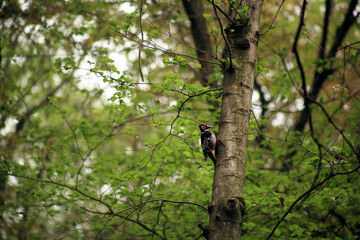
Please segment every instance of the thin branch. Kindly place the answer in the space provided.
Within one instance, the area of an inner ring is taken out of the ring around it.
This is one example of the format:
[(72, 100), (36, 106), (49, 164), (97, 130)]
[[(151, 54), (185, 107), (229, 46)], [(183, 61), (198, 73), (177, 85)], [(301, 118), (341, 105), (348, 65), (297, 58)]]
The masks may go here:
[(206, 1), (212, 4), (215, 9), (216, 7), (215, 11), (216, 13), (216, 9), (220, 11), (230, 22), (231, 23), (235, 23), (234, 19), (233, 19), (221, 8), (216, 4), (215, 5), (214, 0), (208, 0)]
[(304, 0), (303, 3), (301, 10), (300, 21), (295, 37), (295, 38), (292, 51), (295, 52), (296, 50), (298, 41), (300, 36), (301, 30), (301, 29), (304, 25), (304, 19), (306, 7), (306, 0)]
[(161, 201), (159, 208), (158, 215), (157, 213), (157, 218), (156, 222), (153, 226), (153, 231), (158, 224), (159, 224), (160, 220), (160, 213), (161, 213), (164, 202), (165, 201)]
[(235, 11), (235, 15), (234, 13), (233, 19), (236, 19), (237, 15), (240, 15), (241, 17), (241, 13), (237, 10), (241, 7), (241, 3), (240, 2), (236, 8), (235, 6), (232, 1), (233, 0), (228, 0), (228, 2), (230, 5), (230, 15), (233, 15), (232, 12), (233, 11)]
[(306, 79), (305, 72), (303, 68), (299, 54), (297, 48), (297, 43), (300, 36), (302, 26), (304, 26), (304, 19), (306, 7), (306, 0), (304, 0), (303, 3), (301, 11), (300, 21), (296, 35), (292, 51), (295, 55), (298, 66), (300, 70), (301, 77), (302, 83), (303, 96), (304, 100), (305, 109), (308, 114), (310, 127), (311, 132), (313, 132), (312, 122), (310, 109), (307, 94)]
[(132, 222), (137, 224), (146, 230), (152, 233), (157, 236), (158, 236), (162, 239), (166, 239), (160, 235), (160, 234), (146, 226), (146, 225), (137, 220), (134, 220), (126, 216), (124, 216), (117, 214), (113, 214), (116, 216), (124, 219), (125, 220)]
[(319, 59), (323, 59), (325, 55), (326, 46), (328, 33), (330, 15), (331, 15), (332, 0), (326, 0), (326, 7), (324, 20), (323, 27), (323, 31), (321, 43), (319, 54)]
[[(337, 51), (341, 50), (343, 48), (339, 48), (345, 38), (346, 34), (354, 23), (355, 23), (358, 16), (354, 16), (353, 12), (356, 8), (358, 0), (351, 0), (348, 5), (348, 9), (342, 22), (341, 25), (337, 27), (335, 37), (334, 35), (334, 40), (330, 49), (328, 53), (323, 55), (325, 60), (332, 58), (336, 56)], [(311, 89), (308, 95), (310, 99), (315, 100), (319, 93), (322, 88), (322, 86), (327, 80), (329, 75), (334, 73), (336, 70), (335, 68), (327, 69), (320, 71), (318, 70), (321, 65), (320, 62), (317, 66), (315, 71)], [(294, 129), (297, 131), (303, 131), (307, 122), (308, 118), (306, 109), (304, 109), (301, 114), (295, 125)], [(355, 44), (359, 42), (355, 42)]]
[[(288, 139), (277, 138), (269, 136), (259, 133), (253, 133), (249, 132), (248, 134), (254, 134), (252, 135), (259, 134), (265, 138), (267, 138), (269, 141), (270, 143), (270, 140), (280, 141), (289, 143), (293, 145), (295, 145), (299, 147), (305, 151), (312, 154), (312, 155), (316, 156), (320, 158), (320, 155), (318, 153), (314, 152), (303, 145), (302, 142), (300, 143), (292, 141)], [(330, 155), (334, 155), (333, 152), (332, 152), (326, 148), (325, 149)], [(330, 162), (331, 161), (325, 158), (321, 158), (324, 160), (328, 162)], [(250, 120), (252, 121), (251, 118)]]
[(320, 45), (318, 43), (317, 44), (315, 40), (313, 40), (309, 34), (303, 31), (300, 33), (303, 35), (313, 43), (320, 51), (320, 52), (324, 51), (324, 48)]
[(313, 126), (311, 110), (309, 104), (309, 99), (307, 95), (306, 80), (305, 73), (297, 48), (298, 37), (299, 38), (302, 26), (304, 26), (304, 19), (306, 7), (306, 0), (304, 0), (301, 13), (299, 27), (297, 33), (297, 37), (294, 44), (292, 52), (295, 54), (297, 63), (300, 70), (301, 77), (302, 83), (303, 94), (305, 109), (307, 113), (310, 130), (311, 136), (316, 145), (317, 145), (319, 153), (318, 170), (318, 171), (313, 181), (313, 185), (315, 184), (319, 176), (323, 159), (322, 148), (327, 149), (326, 147), (321, 144), (315, 135), (315, 132)]
[(323, 105), (315, 101), (311, 100), (309, 100), (313, 103), (317, 105), (321, 108), (329, 122), (342, 136), (347, 144), (348, 144), (351, 149), (360, 161), (360, 157), (359, 154), (356, 149), (348, 138), (345, 136), (344, 131), (341, 130), (334, 122), (330, 116), (327, 112)]
[[(142, 46), (147, 48), (163, 52), (163, 53), (176, 55), (188, 58), (194, 59), (200, 61), (200, 60), (207, 63), (214, 64), (219, 66), (223, 66), (219, 63), (214, 61), (204, 60), (198, 57), (196, 57), (181, 53), (177, 53), (165, 48), (158, 45), (156, 43), (144, 40)], [(97, 18), (102, 22), (110, 25), (114, 28), (111, 28), (112, 30), (126, 39), (133, 42), (137, 44), (142, 40), (138, 39), (133, 39), (120, 31), (116, 28), (116, 25), (102, 19), (100, 16), (96, 15)], [(181, 42), (173, 37), (169, 35), (166, 35), (173, 39), (178, 43), (186, 46), (196, 50), (197, 51), (199, 50), (197, 49), (187, 45)], [(131, 35), (135, 38), (139, 38), (134, 34), (129, 34)], [(152, 44), (152, 45), (143, 44), (146, 42), (148, 42)], [(218, 59), (212, 55), (211, 56), (216, 59)], [(163, 34), (161, 31), (157, 30)]]
[[(199, 61), (201, 61), (200, 60), (204, 62), (213, 64), (221, 66), (223, 66), (217, 62), (213, 61), (204, 60), (197, 57), (196, 57), (181, 53), (177, 53), (172, 51), (169, 49), (162, 48), (161, 46), (154, 46), (143, 44), (143, 46), (148, 48), (151, 49), (157, 50), (167, 54), (171, 54), (188, 58), (195, 59)], [(152, 43), (155, 45), (157, 44)]]
[(173, 127), (178, 118), (180, 117), (181, 111), (187, 102), (193, 98), (196, 97), (203, 95), (209, 92), (212, 92), (222, 90), (222, 88), (217, 88), (219, 89), (209, 89), (203, 92), (198, 93), (193, 95), (188, 96), (188, 98), (183, 102), (182, 103), (178, 109), (176, 117), (174, 119), (170, 125), (170, 129), (168, 135), (163, 139), (159, 142), (155, 144), (155, 145), (152, 149), (151, 154), (149, 159), (138, 171), (134, 172), (131, 176), (133, 176), (144, 169), (147, 165), (152, 159), (156, 149), (163, 143), (167, 140), (168, 137), (172, 135), (172, 133)]
[[(160, 205), (160, 210), (164, 203), (183, 204), (193, 205), (201, 208), (205, 211), (208, 211), (207, 207), (197, 203), (186, 201), (177, 201), (165, 199), (150, 199), (152, 200), (145, 201), (139, 204), (130, 207), (124, 210), (115, 213), (113, 212), (101, 212), (95, 211), (81, 207), (80, 208), (90, 213), (103, 215), (107, 215), (116, 216), (124, 219), (125, 220), (133, 222), (138, 224), (144, 228), (145, 229), (156, 235), (161, 237), (161, 235), (156, 232), (153, 226), (153, 229), (151, 229), (137, 220), (134, 220), (128, 217), (135, 211), (135, 210), (146, 204), (156, 202), (161, 202)], [(129, 211), (131, 211), (131, 213), (126, 215), (126, 216), (122, 215), (120, 215)]]
[[(120, 211), (115, 213), (116, 214), (121, 214), (129, 211), (135, 209), (139, 208), (144, 205), (149, 203), (158, 202), (170, 203), (177, 204), (184, 204), (193, 205), (201, 208), (205, 211), (209, 210), (204, 206), (200, 204), (194, 202), (184, 201), (179, 201), (164, 199), (150, 199), (152, 200), (145, 201)], [(111, 213), (97, 212), (97, 214), (109, 214)]]
[(223, 89), (221, 88), (217, 88), (219, 89), (210, 89), (200, 93), (189, 96), (188, 97), (180, 106), (178, 110), (177, 116), (175, 118), (171, 124), (170, 127), (169, 135), (166, 138), (171, 134), (172, 129), (175, 122), (180, 116), (181, 111), (185, 104), (187, 102), (191, 99), (195, 97), (197, 97), (205, 94), (209, 92), (218, 91)]
[(218, 15), (216, 5), (214, 1), (215, 0), (212, 0), (212, 4), (214, 9), (215, 14), (218, 20), (223, 38), (225, 41), (229, 51), (229, 55), (230, 67), (231, 71), (233, 68), (232, 57), (232, 53), (230, 45), (226, 36), (225, 36), (221, 20)]
[(143, 73), (141, 67), (141, 57), (142, 47), (144, 40), (143, 28), (142, 21), (143, 8), (144, 0), (141, 0), (140, 13), (139, 19), (140, 23), (141, 39), (141, 41), (139, 45), (138, 62), (138, 66), (142, 82), (144, 82), (144, 78)]
[(176, 201), (164, 199), (152, 199), (154, 200), (150, 200), (147, 202), (159, 201), (169, 203), (180, 204), (184, 204), (193, 205), (201, 208), (206, 211), (208, 211), (208, 208), (200, 204), (192, 202), (186, 201)]
[(0, 175), (4, 175), (16, 177), (25, 179), (30, 180), (35, 182), (51, 184), (56, 186), (63, 187), (76, 192), (85, 197), (89, 199), (97, 202), (105, 206), (111, 214), (114, 214), (113, 210), (112, 210), (110, 205), (103, 201), (87, 194), (76, 188), (69, 185), (57, 182), (50, 180), (43, 180), (26, 176), (19, 175), (11, 173), (8, 173), (4, 174), (0, 173)]
[(25, 113), (21, 115), (20, 119), (16, 126), (16, 133), (19, 133), (22, 129), (25, 123), (29, 118), (32, 115), (39, 109), (46, 105), (49, 101), (49, 98), (55, 95), (60, 88), (64, 85), (71, 80), (72, 75), (71, 75), (61, 81), (59, 85), (58, 85), (53, 89), (43, 98), (41, 102), (34, 106), (26, 112)]
[(286, 0), (282, 0), (282, 1), (276, 13), (274, 18), (273, 18), (272, 22), (269, 27), (265, 32), (261, 33), (258, 34), (261, 36), (265, 34), (271, 29), (272, 29), (274, 23), (281, 8), (285, 1)]
[(347, 48), (351, 47), (352, 45), (359, 44), (360, 42), (360, 41), (356, 41), (356, 42), (346, 45), (337, 49), (336, 52), (344, 49)]
[(77, 138), (77, 134), (76, 136), (75, 131), (72, 127), (66, 116), (56, 105), (51, 103), (52, 106), (57, 109), (65, 121), (71, 131), (72, 135), (73, 135), (77, 150), (78, 153), (80, 157), (83, 161), (85, 160), (81, 153), (80, 145), (79, 144)]
[(103, 224), (102, 228), (99, 230), (96, 236), (96, 239), (99, 239), (100, 235), (104, 229), (110, 222), (113, 218), (111, 217), (104, 223), (106, 224)]
[(297, 43), (300, 36), (301, 29), (304, 24), (304, 19), (306, 7), (306, 0), (303, 1), (303, 2), (301, 14), (300, 19), (300, 23), (297, 32), (292, 51), (295, 55), (298, 66), (300, 70), (300, 73), (302, 82), (302, 86), (304, 102), (306, 112), (307, 112), (310, 129), (312, 137), (314, 141), (318, 146), (320, 144), (314, 134), (314, 131), (312, 123), (312, 117), (310, 108), (309, 103), (309, 99), (307, 95), (306, 78), (304, 69), (297, 49)]
[(270, 50), (280, 58), (281, 62), (281, 64), (284, 68), (284, 69), (293, 85), (296, 91), (302, 96), (303, 96), (301, 89), (298, 88), (298, 85), (297, 85), (295, 80), (291, 74), (290, 70), (288, 68), (285, 58), (280, 55), (273, 47), (265, 43), (263, 43), (266, 47), (270, 49)]
[(270, 239), (275, 232), (276, 230), (279, 226), (282, 223), (289, 213), (292, 213), (293, 209), (297, 206), (298, 202), (302, 201), (305, 198), (309, 196), (312, 192), (326, 183), (333, 178), (339, 175), (349, 175), (353, 173), (358, 171), (360, 169), (360, 165), (358, 166), (352, 170), (347, 172), (341, 172), (333, 173), (331, 174), (320, 182), (314, 185), (312, 185), (312, 187), (297, 198), (287, 210), (280, 219), (267, 237), (266, 240)]

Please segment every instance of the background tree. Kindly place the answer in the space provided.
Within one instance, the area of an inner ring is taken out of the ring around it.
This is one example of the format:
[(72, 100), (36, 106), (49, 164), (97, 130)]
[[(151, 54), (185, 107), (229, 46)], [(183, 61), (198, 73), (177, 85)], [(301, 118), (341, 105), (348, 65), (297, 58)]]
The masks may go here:
[[(9, 1), (0, 3), (1, 32), (0, 187), (0, 234), (3, 239), (127, 239), (201, 239), (209, 221), (208, 206), (211, 202), (214, 167), (210, 161), (204, 162), (199, 145), (198, 124), (203, 121), (219, 125), (221, 100), (226, 91), (223, 71), (230, 63), (230, 52), (224, 37), (231, 43), (231, 37), (224, 32), (230, 18), (252, 12), (246, 5), (239, 8), (237, 1), (34, 1)], [(248, 135), (246, 172), (243, 193), (246, 205), (246, 214), (243, 218), (242, 239), (262, 239), (273, 236), (277, 239), (302, 238), (339, 238), (356, 239), (360, 236), (359, 207), (359, 63), (359, 3), (354, 1), (264, 1), (261, 16), (252, 108)], [(233, 65), (240, 64), (235, 50), (231, 50)], [(195, 4), (197, 11), (190, 12), (187, 4)], [(224, 138), (219, 127), (220, 140)]]

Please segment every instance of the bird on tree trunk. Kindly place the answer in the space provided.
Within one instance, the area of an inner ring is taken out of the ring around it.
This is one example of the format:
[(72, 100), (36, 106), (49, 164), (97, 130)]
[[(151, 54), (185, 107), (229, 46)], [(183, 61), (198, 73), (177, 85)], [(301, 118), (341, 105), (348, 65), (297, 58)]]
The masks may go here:
[(199, 128), (201, 132), (201, 144), (204, 156), (205, 156), (205, 162), (207, 158), (209, 155), (210, 159), (214, 162), (215, 165), (216, 159), (213, 152), (215, 150), (216, 142), (216, 138), (215, 134), (208, 130), (213, 127), (207, 125), (207, 123), (201, 123), (199, 126)]

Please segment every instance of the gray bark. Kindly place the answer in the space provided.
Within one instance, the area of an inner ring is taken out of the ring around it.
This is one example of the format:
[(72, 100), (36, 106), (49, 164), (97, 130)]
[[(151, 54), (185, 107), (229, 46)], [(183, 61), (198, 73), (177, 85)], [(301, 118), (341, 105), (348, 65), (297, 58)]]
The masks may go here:
[(224, 86), (219, 127), (219, 132), (217, 138), (217, 158), (214, 177), (212, 201), (209, 207), (210, 218), (210, 222), (206, 229), (205, 234), (208, 239), (220, 239), (224, 240), (231, 239), (240, 239), (242, 218), (245, 208), (243, 197), (243, 189), (245, 177), (247, 137), (251, 107), (251, 102), (254, 83), (254, 74), (256, 59), (256, 51), (259, 38), (258, 28), (262, 4), (262, 0), (246, 0), (241, 3), (243, 7), (249, 5), (249, 12), (244, 16), (233, 14), (235, 21), (228, 26), (226, 30), (228, 40), (230, 47), (229, 53), (233, 60), (232, 64), (226, 63), (224, 67)]

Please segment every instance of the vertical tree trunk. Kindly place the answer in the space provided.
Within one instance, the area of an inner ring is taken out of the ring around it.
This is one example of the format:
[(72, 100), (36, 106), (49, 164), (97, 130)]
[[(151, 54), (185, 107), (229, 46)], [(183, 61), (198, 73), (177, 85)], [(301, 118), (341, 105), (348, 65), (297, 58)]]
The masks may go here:
[(262, 0), (246, 0), (241, 3), (243, 9), (248, 8), (248, 12), (242, 15), (233, 13), (232, 15), (236, 17), (234, 22), (229, 24), (226, 30), (228, 42), (230, 47), (229, 56), (231, 55), (232, 63), (226, 63), (224, 68), (223, 93), (217, 145), (217, 159), (214, 176), (212, 202), (209, 207), (210, 221), (205, 234), (208, 239), (220, 239), (224, 240), (231, 239), (240, 239), (242, 218), (245, 208), (243, 196), (243, 189), (245, 177), (247, 137), (248, 131), (249, 119), (251, 111), (251, 102), (254, 83), (254, 74), (256, 59), (256, 51), (259, 38), (258, 28), (262, 4)]
[[(194, 42), (196, 49), (197, 55), (199, 59), (199, 63), (201, 64), (200, 75), (203, 86), (209, 86), (209, 80), (211, 75), (213, 71), (213, 67), (211, 61), (213, 60), (211, 55), (212, 49), (212, 45), (210, 39), (210, 35), (207, 29), (207, 24), (203, 16), (204, 12), (204, 9), (202, 4), (202, 0), (182, 0), (183, 5), (189, 19), (191, 23), (191, 31)], [(211, 87), (217, 87), (216, 85)]]
[[(319, 71), (319, 67), (323, 67), (323, 63), (336, 56), (338, 49), (341, 45), (350, 29), (356, 23), (359, 14), (355, 14), (356, 9), (358, 5), (359, 0), (350, 0), (348, 9), (340, 26), (337, 28), (335, 37), (331, 47), (328, 53), (326, 55), (324, 50), (327, 43), (327, 24), (331, 21), (328, 15), (331, 14), (327, 12), (331, 10), (331, 1), (326, 1), (330, 6), (326, 5), (327, 7), (326, 15), (325, 15), (323, 31), (326, 32), (322, 39), (318, 62), (320, 62), (315, 69), (314, 78), (312, 84), (311, 89), (308, 94), (309, 99), (316, 100), (319, 94), (322, 89), (323, 84), (327, 81), (329, 76), (335, 72), (336, 68), (324, 69), (323, 71)], [(307, 123), (309, 119), (309, 115), (306, 109), (304, 108), (300, 115), (300, 116), (295, 125), (293, 130), (301, 132), (304, 130)]]

